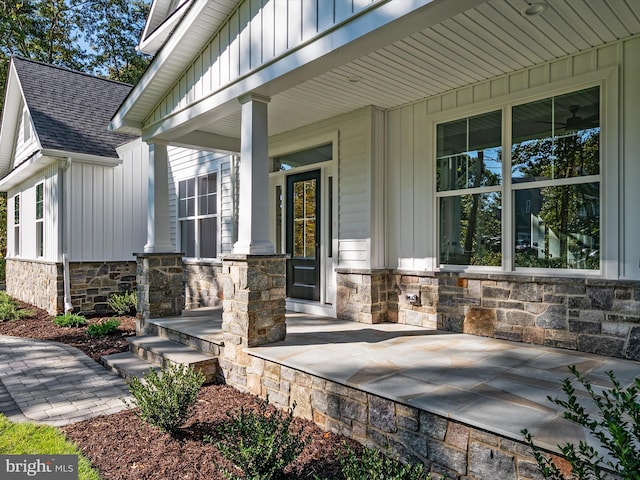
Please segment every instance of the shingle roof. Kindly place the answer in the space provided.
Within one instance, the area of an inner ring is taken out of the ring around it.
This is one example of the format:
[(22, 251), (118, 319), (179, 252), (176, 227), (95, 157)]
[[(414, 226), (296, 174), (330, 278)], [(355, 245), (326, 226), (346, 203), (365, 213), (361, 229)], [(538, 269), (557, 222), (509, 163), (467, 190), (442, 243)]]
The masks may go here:
[(111, 118), (133, 86), (58, 67), (14, 56), (13, 60), (33, 123), (43, 149), (51, 149), (74, 153), (87, 154), (113, 158), (118, 158), (115, 148), (136, 138), (135, 136), (109, 131), (108, 126)]

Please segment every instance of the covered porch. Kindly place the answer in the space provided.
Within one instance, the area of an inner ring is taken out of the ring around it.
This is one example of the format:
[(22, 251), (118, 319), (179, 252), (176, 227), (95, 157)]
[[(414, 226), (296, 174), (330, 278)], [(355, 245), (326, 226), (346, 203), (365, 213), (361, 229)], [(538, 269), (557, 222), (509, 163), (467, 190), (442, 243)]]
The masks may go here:
[[(605, 372), (613, 370), (623, 386), (631, 384), (640, 370), (639, 362), (566, 350), (397, 324), (384, 323), (371, 325), (300, 313), (286, 312), (287, 334), (285, 339), (268, 345), (243, 349), (242, 360), (225, 372), (225, 380), (237, 387), (260, 396), (281, 407), (290, 407), (295, 401), (297, 415), (314, 421), (326, 429), (384, 449), (388, 444), (405, 457), (431, 464), (436, 472), (446, 472), (450, 478), (467, 475), (471, 478), (539, 478), (529, 450), (522, 442), (521, 428), (526, 428), (533, 434), (537, 445), (558, 454), (557, 443), (586, 441), (597, 446), (581, 429), (562, 418), (562, 413), (546, 397), (562, 396), (561, 381), (570, 375), (567, 367), (575, 364), (598, 391), (611, 385)], [(222, 344), (222, 309), (203, 309), (189, 312), (184, 316), (149, 320), (150, 324), (207, 342)]]

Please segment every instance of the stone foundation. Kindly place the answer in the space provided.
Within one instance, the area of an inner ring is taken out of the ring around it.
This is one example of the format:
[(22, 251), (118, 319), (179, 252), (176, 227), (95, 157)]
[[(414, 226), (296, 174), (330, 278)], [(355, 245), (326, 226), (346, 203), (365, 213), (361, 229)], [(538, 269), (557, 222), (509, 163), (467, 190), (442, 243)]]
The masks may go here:
[(226, 382), (242, 391), (254, 394), (281, 408), (287, 408), (296, 403), (295, 415), (316, 423), (325, 430), (351, 438), (384, 451), (389, 447), (406, 461), (422, 462), (435, 478), (479, 480), (541, 480), (535, 461), (524, 443), (497, 435), (357, 389), (339, 384), (251, 355), (250, 350), (242, 350), (234, 362), (222, 362)]
[(222, 303), (223, 297), (221, 278), (223, 268), (221, 262), (198, 262), (186, 261), (183, 265), (183, 281), (185, 285), (185, 309), (192, 309), (202, 307), (207, 307), (218, 306)]
[(63, 270), (62, 263), (58, 263), (30, 260), (6, 258), (6, 292), (10, 296), (45, 310), (52, 315), (63, 312), (64, 291)]
[[(636, 360), (640, 360), (640, 282), (606, 280), (590, 278), (557, 278), (491, 274), (445, 273), (382, 271), (360, 271), (338, 270), (337, 317), (366, 323), (385, 321), (537, 344)], [(408, 300), (408, 296), (415, 295), (417, 301)]]
[(390, 286), (388, 270), (337, 270), (337, 291), (336, 312), (339, 319), (355, 321), (363, 323), (378, 323), (388, 321), (394, 321), (396, 310), (390, 307), (390, 303), (396, 294)]
[(71, 299), (74, 310), (88, 314), (110, 314), (114, 312), (106, 305), (110, 295), (136, 289), (136, 261), (125, 261), (121, 262), (105, 262), (69, 263), (70, 275), (70, 289)]
[[(112, 313), (107, 304), (110, 294), (136, 289), (136, 263), (131, 261), (119, 262), (69, 262), (70, 294), (74, 312), (79, 312), (87, 315)], [(64, 313), (64, 283), (63, 264), (33, 260), (7, 259), (6, 265), (7, 293), (11, 296), (45, 310), (52, 315)]]
[(164, 317), (181, 315), (184, 303), (184, 292), (183, 277), (182, 254), (170, 253), (146, 253), (137, 255), (137, 281), (138, 303), (138, 316), (143, 319)]

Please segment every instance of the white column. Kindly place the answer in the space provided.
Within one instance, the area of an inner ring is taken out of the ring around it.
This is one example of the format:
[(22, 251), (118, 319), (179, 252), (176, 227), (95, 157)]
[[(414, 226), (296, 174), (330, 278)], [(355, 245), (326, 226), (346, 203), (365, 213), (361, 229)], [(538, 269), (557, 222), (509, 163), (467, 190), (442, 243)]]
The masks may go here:
[(250, 94), (239, 99), (242, 105), (241, 152), (239, 175), (238, 241), (234, 244), (233, 253), (242, 254), (270, 255), (275, 253), (274, 245), (269, 238), (269, 189), (268, 172), (268, 133), (267, 106), (269, 98)]
[(144, 253), (175, 253), (175, 248), (170, 239), (168, 175), (168, 163), (167, 146), (162, 144), (149, 144), (148, 212), (147, 242), (144, 248)]

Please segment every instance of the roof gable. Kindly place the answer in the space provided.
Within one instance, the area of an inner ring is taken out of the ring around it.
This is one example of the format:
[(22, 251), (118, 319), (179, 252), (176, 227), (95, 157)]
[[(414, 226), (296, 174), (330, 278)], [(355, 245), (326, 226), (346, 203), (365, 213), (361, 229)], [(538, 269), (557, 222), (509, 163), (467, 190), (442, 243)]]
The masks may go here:
[(133, 87), (129, 85), (104, 79), (64, 68), (24, 59), (15, 56), (12, 61), (35, 131), (40, 141), (42, 149), (110, 158), (119, 158), (115, 148), (137, 137), (108, 130), (110, 118)]

